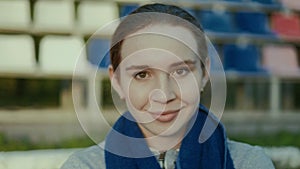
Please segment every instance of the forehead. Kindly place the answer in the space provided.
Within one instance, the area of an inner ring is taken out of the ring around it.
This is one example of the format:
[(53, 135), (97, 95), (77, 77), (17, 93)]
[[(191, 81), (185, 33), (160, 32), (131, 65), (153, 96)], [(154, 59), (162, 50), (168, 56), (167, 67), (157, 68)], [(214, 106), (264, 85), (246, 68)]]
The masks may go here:
[[(151, 53), (151, 49), (155, 53), (154, 51), (160, 51), (166, 54), (172, 54), (183, 59), (185, 59), (181, 57), (192, 56), (196, 56), (197, 51), (198, 47), (197, 46), (197, 42), (192, 32), (188, 29), (184, 27), (165, 24), (157, 25), (151, 25), (134, 33), (130, 35), (124, 40), (121, 51), (122, 61), (126, 57), (138, 53), (141, 55), (146, 52), (147, 54)], [(160, 55), (155, 55), (158, 56)]]

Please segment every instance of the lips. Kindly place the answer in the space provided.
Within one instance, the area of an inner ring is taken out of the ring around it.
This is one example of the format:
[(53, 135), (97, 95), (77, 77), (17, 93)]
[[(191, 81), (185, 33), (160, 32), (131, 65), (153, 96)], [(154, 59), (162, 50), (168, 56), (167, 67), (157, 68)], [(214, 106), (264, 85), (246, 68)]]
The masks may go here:
[(167, 111), (160, 113), (149, 112), (153, 118), (160, 122), (164, 122), (163, 123), (169, 122), (175, 119), (180, 111), (180, 109), (176, 110), (173, 110)]

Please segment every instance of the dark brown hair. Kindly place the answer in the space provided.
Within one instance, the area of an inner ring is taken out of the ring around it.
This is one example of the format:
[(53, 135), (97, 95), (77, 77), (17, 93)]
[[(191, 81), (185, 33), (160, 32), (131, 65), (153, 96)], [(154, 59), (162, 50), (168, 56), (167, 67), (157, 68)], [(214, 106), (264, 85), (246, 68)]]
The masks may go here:
[[(161, 4), (155, 3), (157, 4), (150, 4), (142, 6), (138, 8), (134, 11), (124, 18), (118, 26), (112, 38), (111, 46), (110, 51), (110, 57), (112, 66), (114, 71), (116, 70), (122, 59), (121, 54), (122, 44), (126, 37), (147, 26), (153, 24), (158, 24), (162, 23), (185, 27), (189, 29), (195, 36), (197, 43), (198, 49), (198, 53), (204, 60), (207, 56), (207, 47), (204, 33), (203, 29), (197, 19), (191, 15), (183, 9), (176, 6), (170, 5)], [(174, 17), (158, 17), (158, 14), (166, 14)], [(201, 62), (202, 68), (204, 68), (203, 62)], [(139, 13), (141, 15), (135, 15)]]

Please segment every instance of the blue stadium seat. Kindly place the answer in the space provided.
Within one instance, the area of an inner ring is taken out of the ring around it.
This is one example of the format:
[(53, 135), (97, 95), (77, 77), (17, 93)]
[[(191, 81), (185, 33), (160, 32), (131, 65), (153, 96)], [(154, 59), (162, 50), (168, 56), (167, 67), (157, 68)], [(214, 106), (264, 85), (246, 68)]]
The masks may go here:
[(87, 44), (87, 54), (88, 60), (91, 64), (96, 66), (99, 68), (106, 68), (109, 66), (110, 62), (109, 54), (110, 44), (109, 40), (105, 39), (90, 39)]
[(192, 8), (187, 7), (185, 8), (184, 8), (188, 13), (195, 17), (197, 17), (197, 13), (198, 11)]
[(277, 0), (224, 0), (222, 1), (235, 2), (248, 3), (251, 2), (249, 3), (254, 2), (255, 2), (268, 5), (279, 4), (275, 1)]
[(270, 5), (277, 4), (275, 0), (252, 0), (250, 1), (255, 2), (263, 4)]
[[(217, 71), (218, 71), (222, 70), (219, 64), (219, 61), (220, 61), (222, 65), (223, 61), (222, 60), (223, 60), (222, 55), (220, 55), (221, 48), (220, 45), (216, 44), (213, 44), (208, 46), (208, 55), (210, 58), (210, 72)], [(218, 60), (219, 58), (220, 60)]]
[(125, 4), (127, 5), (122, 5), (120, 8), (120, 17), (123, 17), (127, 15), (131, 12), (135, 10), (135, 9), (139, 7), (139, 5), (135, 4)]
[(226, 71), (233, 70), (231, 71), (250, 72), (261, 72), (263, 71), (260, 67), (259, 65), (260, 53), (258, 48), (254, 45), (250, 45), (240, 46), (233, 44), (227, 44), (223, 46), (224, 68)]
[(243, 2), (245, 0), (223, 0), (223, 1), (236, 2)]
[(236, 29), (233, 21), (232, 14), (227, 12), (222, 12), (206, 11), (201, 11), (198, 16), (200, 19), (200, 21), (204, 29), (207, 30), (215, 32), (231, 33), (236, 32)]
[(268, 18), (266, 14), (265, 13), (257, 12), (237, 12), (235, 16), (235, 21), (238, 28), (241, 32), (256, 34), (261, 34), (270, 35), (274, 34), (270, 31), (269, 27)]

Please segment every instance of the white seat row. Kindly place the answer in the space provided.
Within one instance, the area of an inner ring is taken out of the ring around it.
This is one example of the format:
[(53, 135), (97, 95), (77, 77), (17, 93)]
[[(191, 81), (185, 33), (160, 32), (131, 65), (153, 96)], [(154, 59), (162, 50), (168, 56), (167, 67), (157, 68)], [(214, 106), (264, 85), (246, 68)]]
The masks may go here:
[(16, 76), (20, 75), (21, 76), (25, 74), (32, 75), (38, 74), (39, 75), (44, 74), (48, 76), (52, 75), (73, 77), (72, 76), (75, 66), (81, 69), (78, 71), (84, 71), (90, 67), (86, 58), (86, 52), (84, 46), (84, 42), (82, 38), (73, 36), (58, 36), (50, 35), (46, 36), (42, 39), (40, 43), (39, 56), (39, 62), (36, 61), (35, 49), (35, 45), (33, 40), (31, 36), (25, 35), (0, 35), (0, 73), (3, 75), (9, 75), (16, 74)]
[(1, 1), (0, 2), (0, 29), (21, 30), (28, 29), (31, 23), (30, 10), (30, 3), (29, 1), (21, 0), (13, 0), (15, 1), (7, 0), (3, 0)]
[(116, 3), (109, 2), (107, 1), (103, 2), (95, 1), (82, 1), (78, 7), (78, 27), (80, 32), (87, 33), (93, 33), (102, 26), (109, 23), (114, 20), (119, 18), (119, 14), (118, 7)]
[[(67, 36), (49, 35), (42, 38), (39, 44), (38, 57), (36, 57), (36, 50), (34, 41), (32, 37), (28, 35), (0, 35), (0, 77), (32, 78), (62, 79), (72, 79), (73, 82), (72, 87), (78, 100), (85, 98), (82, 94), (83, 91), (81, 80), (84, 80), (97, 91), (101, 88), (101, 81), (93, 80), (97, 70), (88, 60), (86, 54), (86, 47), (82, 37), (74, 36)], [(61, 100), (72, 100), (72, 93), (68, 92), (67, 91), (66, 96), (63, 92)], [(88, 100), (94, 99), (94, 95), (92, 88), (90, 88), (87, 95)], [(88, 108), (95, 107), (93, 102), (89, 102)], [(83, 102), (77, 100), (78, 104), (82, 104)], [(101, 103), (99, 98), (96, 102)], [(81, 81), (77, 81), (78, 77)], [(63, 102), (62, 106), (64, 106)]]
[(75, 25), (74, 19), (75, 21), (75, 14), (74, 5), (72, 1), (37, 1), (34, 7), (34, 25), (35, 29), (40, 30), (48, 31), (52, 31), (71, 32)]
[(35, 60), (35, 51), (34, 42), (32, 38), (30, 36), (26, 35), (13, 35), (15, 36), (7, 35), (1, 35), (0, 38), (0, 71), (3, 72), (11, 72), (20, 73), (25, 71), (30, 72), (32, 72), (36, 65)]
[(44, 37), (40, 43), (39, 58), (40, 67), (43, 72), (44, 73), (57, 74), (61, 74), (72, 75), (75, 68), (79, 68), (82, 70), (87, 64), (86, 55), (84, 47), (84, 42), (82, 38), (72, 36), (68, 37), (60, 36), (55, 36), (51, 35), (53, 36), (48, 36)]
[(115, 2), (105, 1), (81, 1), (78, 7), (77, 20), (76, 19), (75, 6), (73, 0), (63, 1), (54, 1), (50, 0), (36, 1), (34, 5), (33, 14), (33, 24), (31, 24), (30, 9), (30, 4), (29, 0), (0, 0), (0, 29), (19, 30), (27, 30), (31, 28), (36, 31), (41, 32), (67, 32), (78, 31), (84, 34), (92, 34), (100, 27), (119, 17), (119, 12), (117, 4)]

